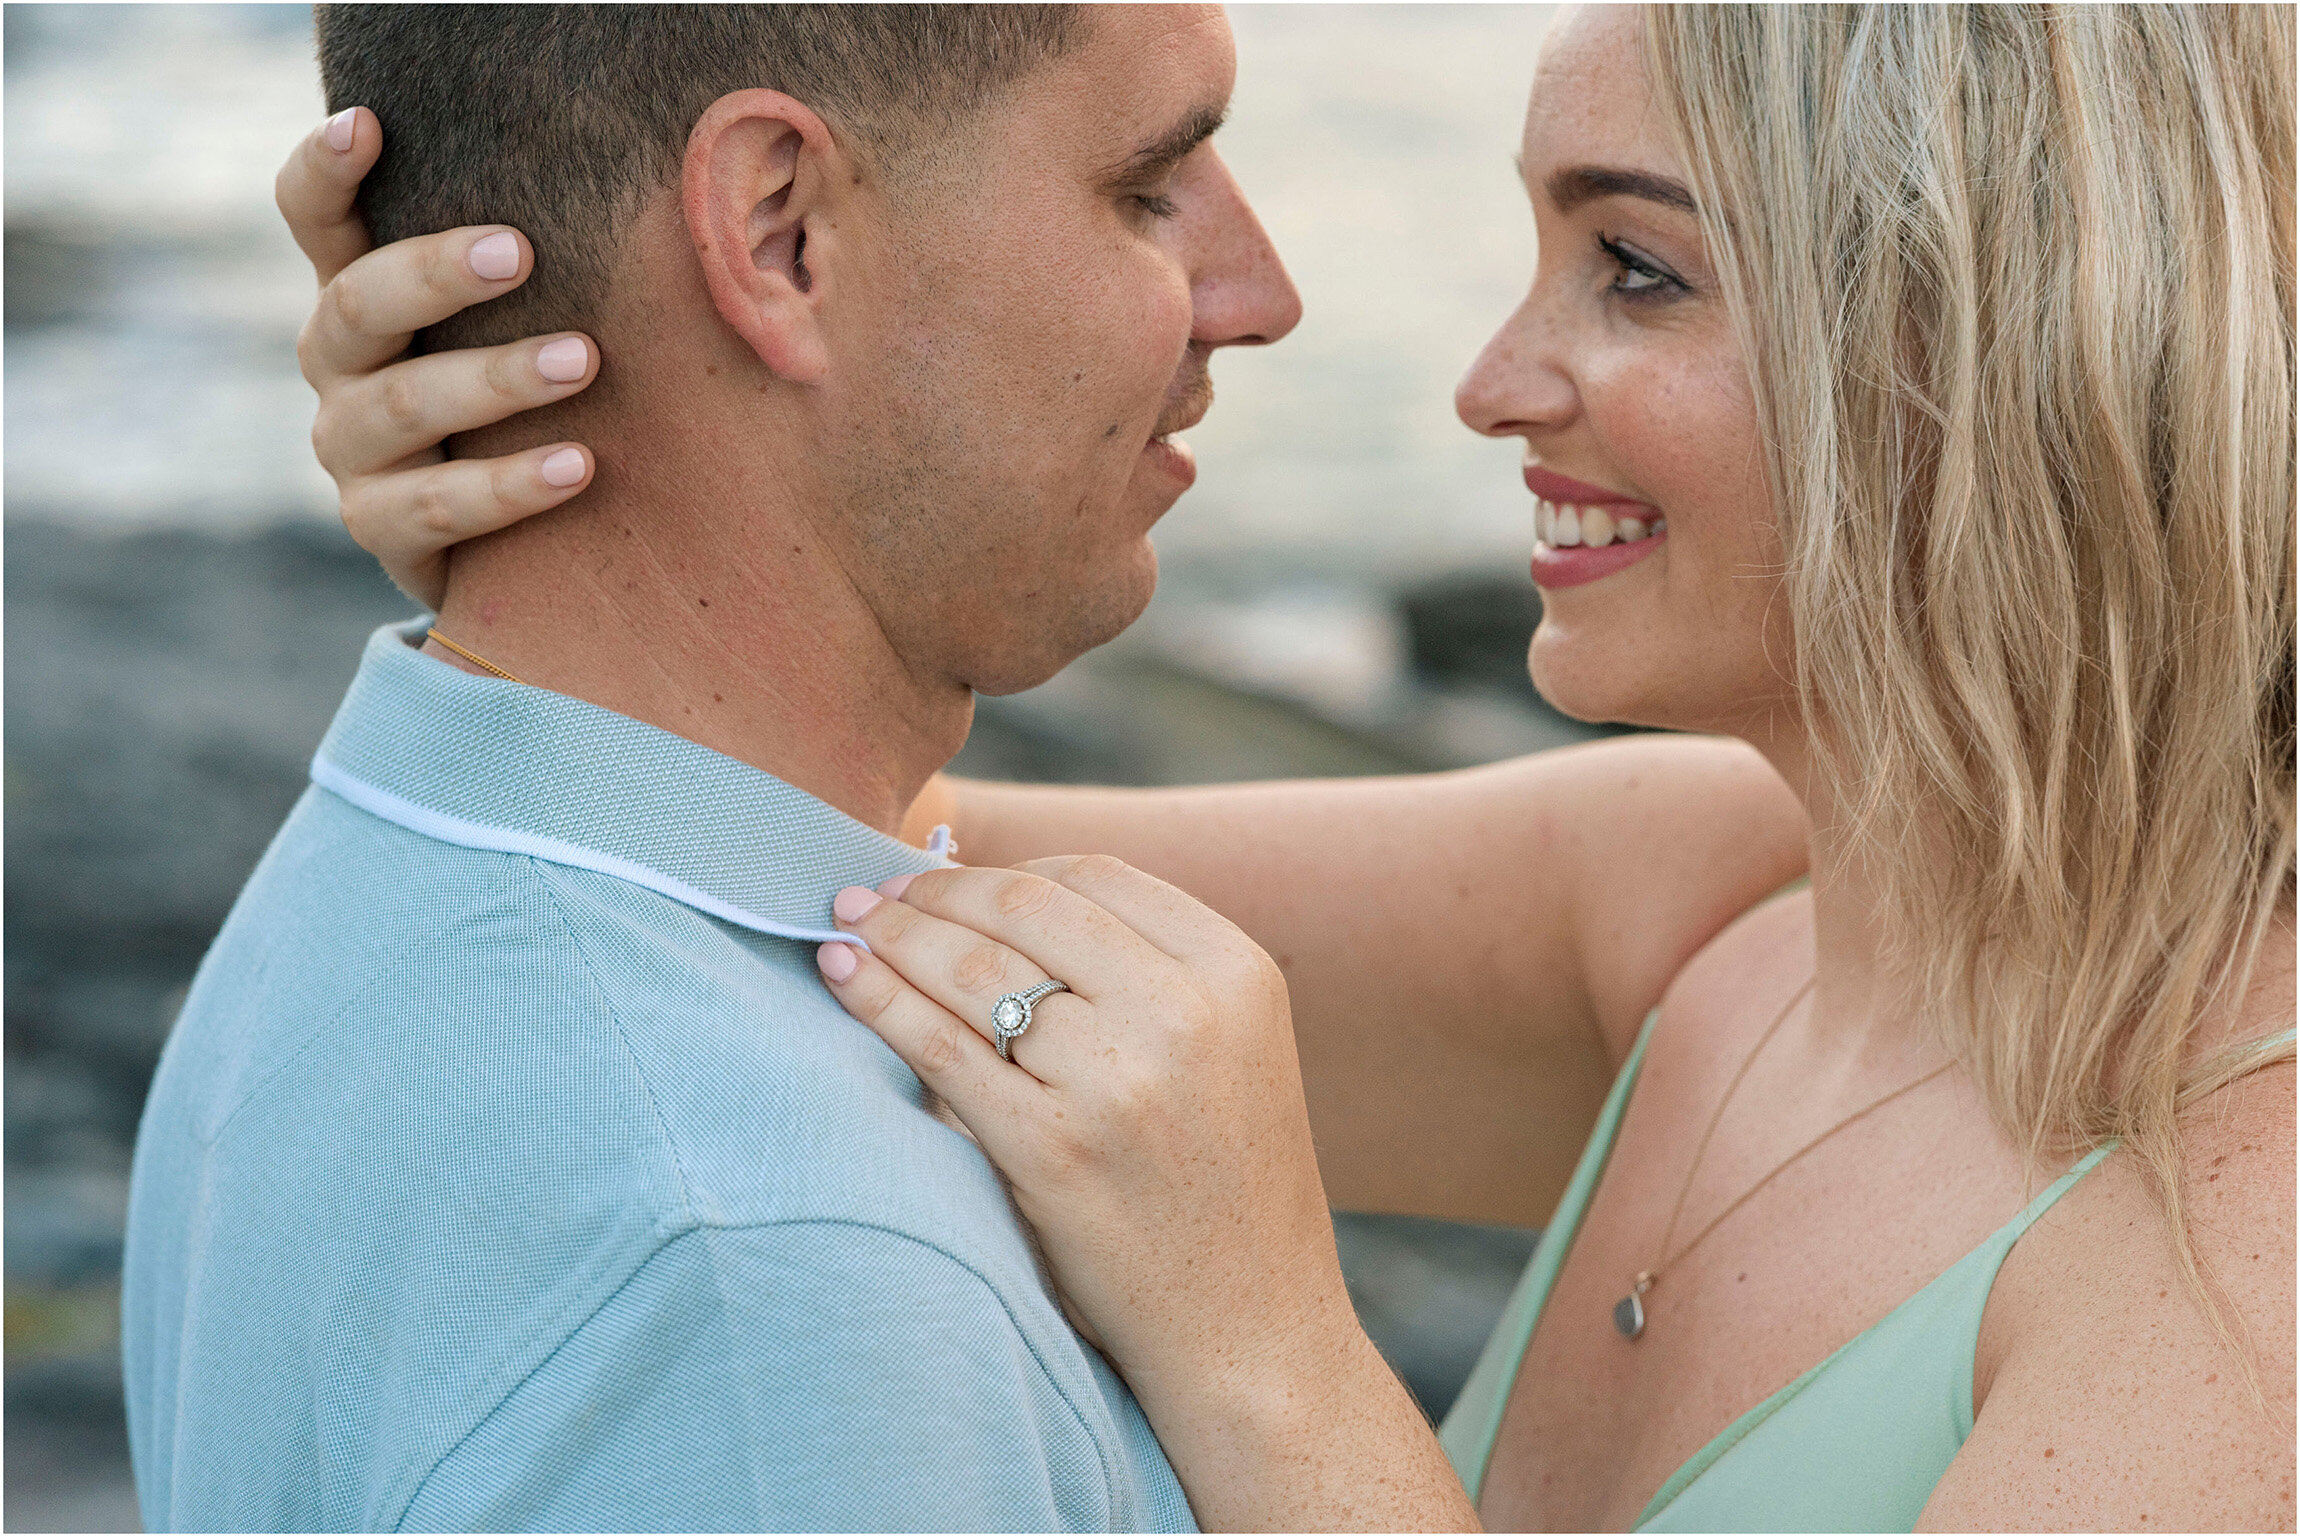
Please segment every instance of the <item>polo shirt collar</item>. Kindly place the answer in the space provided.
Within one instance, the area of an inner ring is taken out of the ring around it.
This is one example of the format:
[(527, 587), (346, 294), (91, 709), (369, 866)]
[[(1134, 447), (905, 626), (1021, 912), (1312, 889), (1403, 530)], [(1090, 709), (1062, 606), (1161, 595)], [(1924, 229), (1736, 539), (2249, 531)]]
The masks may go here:
[(814, 797), (756, 768), (660, 729), (563, 694), (465, 672), (419, 652), (426, 620), (381, 628), (370, 637), (357, 675), (310, 767), (314, 783), (364, 810), (441, 841), (585, 868), (635, 882), (720, 919), (763, 933), (800, 940), (860, 942), (834, 927), (829, 903), (838, 889), (946, 866), (944, 853), (917, 850), (854, 820)]

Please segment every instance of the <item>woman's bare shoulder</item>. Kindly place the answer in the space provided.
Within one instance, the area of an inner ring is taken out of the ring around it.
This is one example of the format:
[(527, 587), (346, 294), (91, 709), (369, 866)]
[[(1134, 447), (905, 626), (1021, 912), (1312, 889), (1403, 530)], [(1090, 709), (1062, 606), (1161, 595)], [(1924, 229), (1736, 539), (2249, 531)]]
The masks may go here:
[(2217, 1327), (2185, 1276), (2147, 1173), (2129, 1153), (2113, 1154), (2040, 1220), (2008, 1258), (1992, 1295), (1975, 1430), (1927, 1510), (1926, 1526), (1944, 1529), (2291, 1530), (2294, 1523), (2295, 1302), (2295, 1070), (2289, 1058), (2241, 1078), (2195, 1106), (2184, 1120), (2181, 1195), (2196, 1262), (2222, 1313)]
[(1636, 736), (1556, 756), (1553, 804), (1567, 809), (1576, 843), (1573, 924), (1592, 1003), (1614, 1062), (1626, 1056), (1644, 1016), (1697, 957), (1707, 958), (1730, 927), (1807, 870), (1806, 825), (1801, 804), (1764, 759), (1745, 744), (1724, 739), (1681, 736)]

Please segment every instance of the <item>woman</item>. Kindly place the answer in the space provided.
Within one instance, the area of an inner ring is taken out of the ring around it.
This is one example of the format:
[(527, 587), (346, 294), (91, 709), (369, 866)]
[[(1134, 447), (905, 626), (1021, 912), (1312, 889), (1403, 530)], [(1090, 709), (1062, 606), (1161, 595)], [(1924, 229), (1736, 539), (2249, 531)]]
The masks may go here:
[[(1534, 285), (1459, 390), (1470, 426), (1527, 442), (1545, 609), (1531, 664), (1545, 695), (1573, 714), (1739, 737), (1748, 747), (1648, 738), (1431, 779), (1133, 793), (943, 784), (922, 817), (950, 821), (973, 866), (839, 899), (872, 955), (826, 947), (828, 985), (949, 1100), (1012, 1180), (1073, 1313), (1130, 1379), (1207, 1526), (2289, 1528), (2293, 1521), (2293, 17), (2285, 9), (1600, 9), (1561, 24), (1538, 70), (1521, 155), (1541, 242)], [(381, 367), (404, 336), (340, 337), (310, 349), (324, 447), (361, 537), (420, 588), (448, 543), (559, 501), (537, 468), (564, 445), (441, 472), (438, 437), (581, 386), (514, 379), (504, 353)], [(1341, 1290), (1326, 1203), (1550, 1226), (1439, 1447), (1385, 1380)], [(364, 247), (347, 196), (375, 150), (312, 145), (283, 174), (281, 202), (327, 278)], [(458, 246), (410, 242), (350, 269), (371, 295)], [(993, 1026), (997, 999), (1058, 977), (1019, 1036)], [(431, 426), (392, 427), (375, 403), (389, 389)], [(435, 313), (500, 289), (454, 276)], [(1794, 872), (1802, 838), (1811, 889), (1757, 903)]]

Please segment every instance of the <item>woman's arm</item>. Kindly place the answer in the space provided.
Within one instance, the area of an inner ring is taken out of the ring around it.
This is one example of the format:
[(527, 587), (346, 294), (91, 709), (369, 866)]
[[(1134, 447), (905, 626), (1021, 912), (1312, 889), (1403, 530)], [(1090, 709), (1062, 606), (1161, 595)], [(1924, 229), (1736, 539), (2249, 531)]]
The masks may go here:
[(1287, 977), (1313, 1127), (1328, 1192), (1339, 1206), (1535, 1226), (1548, 1218), (1612, 1076), (1648, 1010), (1684, 961), (1728, 922), (1805, 869), (1803, 814), (1784, 784), (1750, 748), (1723, 740), (1636, 735), (1449, 774), (1137, 790), (948, 783), (943, 811), (968, 863), (1008, 865), (1059, 853), (1109, 853), (1188, 892), (1246, 930)]

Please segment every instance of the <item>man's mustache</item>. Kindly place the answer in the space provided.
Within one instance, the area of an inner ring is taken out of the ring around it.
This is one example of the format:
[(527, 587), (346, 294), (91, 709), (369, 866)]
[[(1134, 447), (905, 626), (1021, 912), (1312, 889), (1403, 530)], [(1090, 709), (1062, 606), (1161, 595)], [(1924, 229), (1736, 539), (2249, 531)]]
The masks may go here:
[(1154, 427), (1153, 436), (1162, 436), (1184, 430), (1198, 422), (1210, 409), (1214, 399), (1214, 392), (1206, 357), (1193, 347), (1169, 394), (1168, 400)]

